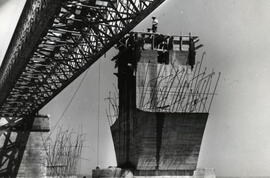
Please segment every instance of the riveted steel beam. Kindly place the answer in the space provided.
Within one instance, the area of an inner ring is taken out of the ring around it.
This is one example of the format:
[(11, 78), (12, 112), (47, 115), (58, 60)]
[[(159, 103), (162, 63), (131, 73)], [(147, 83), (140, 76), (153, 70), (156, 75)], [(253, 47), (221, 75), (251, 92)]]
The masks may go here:
[(54, 97), (66, 87), (96, 61), (120, 39), (156, 8), (165, 0), (72, 0), (28, 0), (24, 8), (0, 69), (0, 116), (17, 118), (26, 117), (35, 114)]

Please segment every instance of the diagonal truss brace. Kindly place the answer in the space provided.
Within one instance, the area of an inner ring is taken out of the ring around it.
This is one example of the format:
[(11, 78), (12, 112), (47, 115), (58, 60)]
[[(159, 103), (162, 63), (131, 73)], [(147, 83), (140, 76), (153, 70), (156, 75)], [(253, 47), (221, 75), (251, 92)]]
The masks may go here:
[(28, 0), (26, 4), (1, 67), (0, 74), (0, 115), (7, 117), (26, 117), (36, 113), (54, 97), (96, 61), (120, 39), (163, 2), (165, 0), (90, 0)]

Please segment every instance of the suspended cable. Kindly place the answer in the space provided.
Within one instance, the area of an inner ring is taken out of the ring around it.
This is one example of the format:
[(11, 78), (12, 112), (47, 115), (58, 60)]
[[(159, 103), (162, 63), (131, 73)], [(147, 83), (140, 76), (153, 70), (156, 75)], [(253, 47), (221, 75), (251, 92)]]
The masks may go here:
[(61, 115), (54, 126), (52, 130), (51, 129), (49, 136), (45, 139), (48, 139), (52, 134), (56, 128), (57, 126), (64, 117), (62, 116), (64, 116), (66, 112), (69, 108), (73, 101), (81, 86), (83, 82), (86, 77), (89, 70), (88, 68), (84, 75), (82, 79), (81, 79), (79, 84), (71, 97), (70, 101), (68, 103), (63, 111)]
[(100, 127), (99, 129), (100, 121), (100, 62), (99, 60), (98, 73), (98, 111), (97, 126), (98, 124), (97, 131), (97, 168), (99, 165), (99, 150), (100, 134), (99, 136), (100, 132), (99, 134), (100, 130), (99, 131)]

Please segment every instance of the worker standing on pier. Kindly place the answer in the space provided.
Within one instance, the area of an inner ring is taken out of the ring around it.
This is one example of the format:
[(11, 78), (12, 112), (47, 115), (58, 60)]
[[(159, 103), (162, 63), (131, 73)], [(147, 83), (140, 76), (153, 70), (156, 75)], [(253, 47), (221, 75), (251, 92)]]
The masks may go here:
[(153, 21), (152, 19), (152, 32), (155, 33), (157, 32), (158, 21), (156, 17), (152, 17)]

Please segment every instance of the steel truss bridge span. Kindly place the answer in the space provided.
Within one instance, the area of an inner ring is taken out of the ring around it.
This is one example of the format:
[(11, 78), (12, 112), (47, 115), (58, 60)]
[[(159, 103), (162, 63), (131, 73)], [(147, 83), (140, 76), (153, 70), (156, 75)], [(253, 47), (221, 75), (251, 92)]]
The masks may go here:
[(96, 61), (120, 39), (163, 2), (165, 0), (77, 0), (73, 1), (69, 0), (27, 0), (0, 69), (0, 116), (14, 119), (5, 119), (9, 123), (14, 124), (15, 118), (26, 118), (35, 114), (54, 97)]
[(18, 172), (30, 133), (33, 128), (33, 124), (39, 110), (95, 62), (127, 33), (156, 8), (165, 0), (27, 0), (10, 43), (0, 69), (0, 177), (16, 177)]
[(6, 53), (0, 68), (0, 173), (0, 177), (16, 177), (21, 163), (26, 144), (34, 122), (34, 117), (39, 117), (37, 114), (39, 110), (95, 62), (127, 33), (156, 8), (165, 0), (27, 0)]

